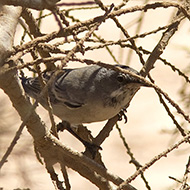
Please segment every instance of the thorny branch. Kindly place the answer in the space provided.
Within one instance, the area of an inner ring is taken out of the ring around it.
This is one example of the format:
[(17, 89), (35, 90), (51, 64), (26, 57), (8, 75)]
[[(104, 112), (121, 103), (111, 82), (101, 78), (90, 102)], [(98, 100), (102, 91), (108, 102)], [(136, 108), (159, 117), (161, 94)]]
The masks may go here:
[[(49, 34), (42, 34), (36, 20), (28, 9), (24, 9), (22, 13), (23, 18), (30, 34), (34, 39), (21, 45), (16, 46), (13, 50), (8, 49), (9, 56), (7, 56), (6, 64), (0, 69), (0, 78), (3, 79), (7, 76), (13, 80), (12, 84), (19, 89), (19, 86), (14, 76), (17, 71), (27, 68), (31, 71), (35, 71), (40, 78), (41, 72), (41, 63), (45, 64), (47, 70), (57, 70), (48, 83), (44, 87), (39, 97), (45, 95), (49, 86), (54, 78), (69, 61), (76, 61), (87, 64), (95, 64), (121, 72), (130, 74), (139, 79), (148, 86), (153, 87), (156, 91), (169, 116), (183, 136), (183, 139), (168, 149), (152, 159), (152, 160), (143, 166), (137, 161), (126, 142), (120, 130), (120, 135), (131, 158), (131, 162), (135, 164), (137, 171), (125, 181), (118, 176), (115, 176), (108, 172), (106, 168), (87, 157), (69, 149), (52, 136), (50, 135), (35, 112), (38, 100), (32, 105), (29, 104), (19, 90), (18, 97), (14, 97), (10, 88), (7, 84), (0, 82), (0, 87), (7, 93), (21, 117), (23, 121), (20, 130), (26, 125), (34, 139), (36, 151), (44, 160), (47, 170), (57, 189), (64, 189), (64, 185), (59, 179), (54, 169), (53, 164), (57, 162), (60, 163), (63, 176), (65, 180), (65, 186), (67, 190), (71, 188), (68, 175), (66, 170), (66, 166), (71, 168), (76, 171), (96, 185), (100, 189), (112, 189), (110, 182), (116, 185), (119, 189), (136, 189), (128, 184), (140, 174), (146, 185), (147, 189), (151, 189), (144, 175), (144, 172), (163, 157), (167, 156), (171, 152), (176, 149), (181, 145), (189, 141), (190, 136), (177, 121), (164, 99), (164, 97), (189, 124), (190, 122), (189, 115), (165, 92), (159, 87), (145, 78), (149, 73), (158, 59), (175, 71), (188, 82), (190, 81), (187, 75), (175, 66), (160, 56), (163, 53), (171, 38), (178, 29), (182, 20), (190, 19), (189, 8), (187, 3), (182, 4), (171, 2), (157, 2), (125, 8), (128, 1), (124, 1), (115, 8), (113, 4), (110, 6), (105, 6), (101, 0), (95, 0), (96, 7), (92, 5), (95, 3), (91, 1), (66, 4), (72, 6), (91, 5), (104, 11), (103, 15), (82, 22), (69, 15), (69, 12), (79, 9), (83, 10), (83, 8), (76, 8), (66, 9), (62, 11), (53, 5), (58, 1), (50, 2), (46, 5), (42, 3), (37, 9), (42, 9), (47, 8), (52, 11), (59, 27), (59, 31), (55, 31)], [(123, 24), (119, 21), (119, 17), (131, 13), (135, 13), (140, 11), (145, 13), (150, 10), (156, 11), (159, 8), (175, 8), (178, 12), (171, 22), (165, 26), (161, 26), (148, 32), (131, 36)], [(91, 59), (82, 59), (77, 57), (79, 51), (83, 56), (86, 52), (106, 48), (109, 53), (115, 62), (119, 63), (109, 47), (116, 46), (123, 48), (129, 48), (135, 52), (143, 66), (139, 76), (101, 61), (96, 62)], [(123, 40), (106, 40), (95, 33), (103, 23), (109, 19), (112, 20), (125, 37)], [(164, 31), (160, 40), (152, 52), (149, 51), (142, 47), (138, 47), (135, 39), (143, 38)], [(116, 115), (114, 118), (110, 119), (101, 131), (93, 140), (94, 144), (101, 145), (109, 135), (118, 119)], [(0, 168), (4, 164), (15, 144), (15, 139), (19, 139), (20, 131), (14, 140), (13, 146), (11, 145), (0, 163)], [(187, 182), (189, 170), (189, 162), (188, 162), (181, 189), (183, 189), (187, 186)], [(1, 2), (5, 4), (21, 5), (21, 2), (9, 0)], [(72, 49), (61, 49), (62, 45), (71, 43), (74, 42)], [(33, 55), (32, 61), (20, 61), (28, 54)], [(19, 106), (23, 103), (27, 103), (27, 115)], [(56, 156), (52, 158), (49, 154), (48, 150), (54, 152)], [(39, 126), (39, 135), (35, 134), (36, 126)], [(50, 109), (50, 119), (52, 116), (52, 123), (54, 124), (53, 116)], [(149, 55), (147, 61), (145, 61), (144, 55)], [(64, 3), (60, 3), (59, 6), (67, 5)], [(71, 24), (69, 18), (76, 24)], [(22, 101), (16, 99), (22, 96)], [(59, 38), (59, 42), (52, 41)], [(58, 61), (62, 63), (57, 67)], [(78, 34), (84, 34), (82, 38)], [(35, 6), (31, 5), (29, 7), (35, 8)], [(35, 117), (35, 120), (30, 119)], [(34, 125), (33, 121), (37, 122)], [(91, 43), (93, 45), (86, 45)]]
[[(129, 163), (130, 163), (134, 164), (137, 170), (143, 166), (137, 161), (132, 152), (127, 142), (126, 141), (125, 137), (124, 137), (118, 124), (116, 124), (116, 127), (119, 133), (119, 135), (121, 139), (122, 140), (125, 147), (127, 151), (127, 153), (130, 157), (130, 159), (131, 159)], [(141, 175), (141, 177), (145, 184), (148, 190), (151, 190), (151, 188), (149, 184), (144, 175), (144, 173), (139, 174)]]
[(180, 190), (182, 190), (186, 189), (186, 190), (190, 188), (190, 186), (187, 184), (188, 176), (190, 172), (190, 156), (186, 165), (186, 169), (183, 177), (183, 181), (181, 185)]
[(167, 157), (167, 153), (168, 154), (172, 151), (176, 149), (181, 145), (184, 143), (189, 141), (190, 135), (189, 133), (188, 135), (187, 135), (182, 139), (178, 142), (166, 150), (164, 151), (160, 154), (154, 157), (151, 161), (147, 163), (136, 171), (133, 175), (129, 177), (126, 181), (121, 184), (117, 190), (121, 190), (126, 187), (124, 186), (126, 185), (132, 181), (139, 175), (149, 168), (156, 162), (162, 158), (165, 157)]

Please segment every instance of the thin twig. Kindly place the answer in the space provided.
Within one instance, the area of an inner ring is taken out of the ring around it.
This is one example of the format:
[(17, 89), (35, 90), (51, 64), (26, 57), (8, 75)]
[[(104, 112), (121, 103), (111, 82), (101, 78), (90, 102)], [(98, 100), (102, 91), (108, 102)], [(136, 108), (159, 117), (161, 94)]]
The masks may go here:
[[(130, 38), (130, 36), (125, 28), (123, 27), (115, 16), (110, 16), (111, 20), (112, 18), (118, 28), (120, 29), (126, 38)], [(133, 39), (129, 39), (130, 42), (134, 49), (138, 55), (140, 60), (143, 65), (145, 64), (145, 62), (140, 51), (138, 49), (136, 45), (134, 40)], [(104, 4), (100, 1), (102, 0), (95, 0), (95, 2), (99, 5), (102, 10), (107, 10), (107, 7), (103, 5)]]
[(156, 156), (151, 160), (143, 166), (138, 170), (123, 183), (121, 184), (117, 190), (122, 190), (125, 186), (126, 185), (132, 181), (139, 175), (146, 170), (156, 162), (160, 160), (161, 158), (166, 157), (167, 157), (168, 154), (179, 147), (181, 145), (184, 143), (189, 141), (190, 135), (189, 133), (188, 135), (187, 135), (182, 139), (172, 146), (158, 155)]
[(98, 19), (100, 20), (97, 20), (97, 22), (84, 37), (77, 42), (75, 47), (68, 53), (62, 61), (62, 63), (60, 67), (61, 68), (69, 61), (70, 57), (72, 57), (77, 50), (80, 49), (81, 51), (82, 52), (83, 52), (82, 47), (86, 39), (87, 39), (92, 35), (95, 30), (97, 30), (100, 25), (106, 19), (108, 15), (111, 11), (113, 8), (113, 3), (103, 16)]
[(79, 6), (86, 5), (91, 5), (95, 4), (94, 1), (87, 1), (85, 2), (78, 2), (74, 3), (76, 2), (70, 3), (58, 3), (55, 5), (60, 6), (77, 6), (75, 5)]
[(66, 168), (66, 167), (63, 163), (63, 162), (60, 163), (61, 167), (61, 170), (64, 178), (64, 182), (65, 184), (66, 190), (70, 190), (71, 188), (71, 186), (69, 180), (68, 174)]
[[(185, 136), (186, 134), (185, 130), (183, 129), (177, 121), (175, 117), (170, 110), (163, 98), (161, 94), (156, 91), (161, 103), (164, 107), (169, 116), (172, 120), (176, 127), (178, 129), (182, 136)], [(148, 75), (149, 78), (152, 83), (155, 83), (153, 79), (152, 79), (150, 75)]]
[(7, 160), (13, 149), (17, 143), (17, 141), (18, 141), (25, 126), (28, 118), (26, 117), (25, 121), (23, 121), (15, 135), (10, 145), (0, 161), (0, 170), (4, 164), (4, 162), (5, 164)]
[[(175, 33), (177, 30), (180, 23), (181, 22), (176, 22), (175, 25), (172, 26), (167, 29), (163, 34), (160, 40), (152, 52), (147, 60), (145, 65), (143, 67), (140, 72), (141, 75), (145, 77), (146, 76), (147, 76), (150, 71), (153, 67), (154, 64), (159, 57), (163, 52), (167, 45), (168, 45), (169, 41)], [(175, 6), (179, 9), (179, 13), (181, 14), (177, 14), (174, 18), (174, 20), (179, 19), (184, 17), (184, 14), (188, 19), (189, 17), (189, 15), (185, 8), (178, 4), (174, 3), (175, 4), (171, 3), (174, 4), (171, 6)], [(167, 6), (167, 5), (171, 4), (167, 2), (162, 3)], [(155, 4), (157, 4), (156, 2)]]
[(101, 131), (99, 133), (94, 139), (93, 141), (95, 144), (100, 146), (109, 135), (117, 121), (118, 121), (118, 117), (116, 114), (116, 116), (108, 120), (108, 121)]
[[(126, 140), (122, 133), (121, 129), (120, 129), (118, 124), (116, 124), (116, 127), (119, 133), (120, 138), (121, 138), (124, 145), (127, 151), (127, 153), (130, 157), (131, 159), (129, 163), (133, 163), (135, 166), (137, 170), (141, 167), (143, 166), (135, 159), (135, 158), (132, 152), (131, 151), (131, 150), (127, 142), (126, 141)], [(144, 181), (145, 185), (148, 190), (151, 190), (151, 188), (143, 173), (140, 174), (143, 181)]]
[(190, 186), (187, 184), (188, 176), (190, 172), (190, 156), (188, 159), (188, 163), (187, 161), (185, 172), (183, 177), (182, 184), (180, 188), (180, 190), (185, 190), (190, 189)]
[[(145, 13), (144, 11), (142, 12), (141, 13), (138, 20), (138, 24), (136, 29), (135, 34), (138, 34), (141, 28), (143, 21)], [(128, 53), (127, 60), (125, 61), (126, 65), (129, 65), (132, 57), (132, 54), (133, 52), (131, 48)], [(150, 0), (144, 0), (143, 4), (145, 4)]]
[(54, 185), (56, 189), (61, 190), (65, 190), (62, 183), (58, 178), (58, 175), (56, 174), (54, 169), (52, 165), (46, 160), (45, 163), (47, 171), (50, 175), (52, 182)]
[[(46, 94), (45, 92), (45, 99), (47, 106), (47, 108), (49, 116), (51, 123), (51, 132), (55, 137), (60, 138), (58, 137), (57, 128), (55, 123), (55, 119), (54, 119), (52, 107), (50, 102), (50, 98), (48, 92), (48, 90)], [(38, 73), (38, 78), (40, 82), (41, 88), (45, 88), (44, 87), (46, 84), (42, 76), (42, 74), (41, 69), (39, 65), (35, 65), (37, 73)], [(34, 53), (32, 54), (34, 58), (34, 55), (36, 59), (37, 58), (37, 54), (36, 57)]]

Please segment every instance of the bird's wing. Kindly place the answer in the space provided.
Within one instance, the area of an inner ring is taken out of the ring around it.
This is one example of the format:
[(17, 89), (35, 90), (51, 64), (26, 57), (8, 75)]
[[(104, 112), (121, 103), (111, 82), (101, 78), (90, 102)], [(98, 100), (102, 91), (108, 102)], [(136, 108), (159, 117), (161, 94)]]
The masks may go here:
[[(85, 105), (87, 101), (89, 92), (90, 86), (92, 86), (90, 81), (88, 77), (92, 75), (88, 74), (85, 73), (90, 71), (86, 68), (85, 68), (81, 70), (77, 69), (63, 69), (56, 77), (48, 89), (48, 93), (52, 104), (64, 105), (71, 109), (75, 109)], [(34, 78), (20, 78), (22, 79), (22, 83), (26, 93), (30, 96), (34, 98), (37, 98), (41, 91), (41, 86), (38, 77)], [(50, 79), (54, 72), (55, 71), (50, 71), (52, 72), (44, 72), (42, 76), (45, 82), (47, 83)], [(93, 70), (91, 71), (89, 72), (93, 72)]]
[[(84, 103), (78, 99), (73, 97), (75, 97), (78, 95), (75, 96), (75, 92), (71, 93), (70, 92), (72, 85), (65, 82), (65, 78), (67, 77), (69, 73), (73, 71), (75, 69), (63, 69), (61, 73), (57, 76), (51, 87), (51, 89), (50, 91), (52, 99), (50, 100), (55, 104), (63, 104), (67, 106), (67, 107), (71, 109), (75, 109), (80, 107), (84, 105)], [(50, 72), (52, 73), (44, 73), (43, 78), (44, 76), (45, 80), (49, 80), (51, 76), (54, 73)]]

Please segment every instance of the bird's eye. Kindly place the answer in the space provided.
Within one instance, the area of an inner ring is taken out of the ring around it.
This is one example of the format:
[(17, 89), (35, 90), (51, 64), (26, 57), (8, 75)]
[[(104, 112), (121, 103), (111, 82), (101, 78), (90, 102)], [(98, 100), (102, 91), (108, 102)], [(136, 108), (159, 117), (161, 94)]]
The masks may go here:
[(122, 75), (118, 75), (117, 77), (117, 81), (121, 83), (125, 80), (125, 75), (123, 73)]

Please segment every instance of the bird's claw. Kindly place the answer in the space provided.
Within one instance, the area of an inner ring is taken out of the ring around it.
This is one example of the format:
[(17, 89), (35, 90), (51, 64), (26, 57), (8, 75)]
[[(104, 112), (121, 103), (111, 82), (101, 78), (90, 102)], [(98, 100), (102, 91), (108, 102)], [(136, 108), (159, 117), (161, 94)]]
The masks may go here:
[(121, 121), (124, 117), (125, 123), (127, 123), (127, 117), (125, 113), (126, 112), (128, 111), (126, 109), (122, 109), (118, 114), (119, 119), (117, 120)]

